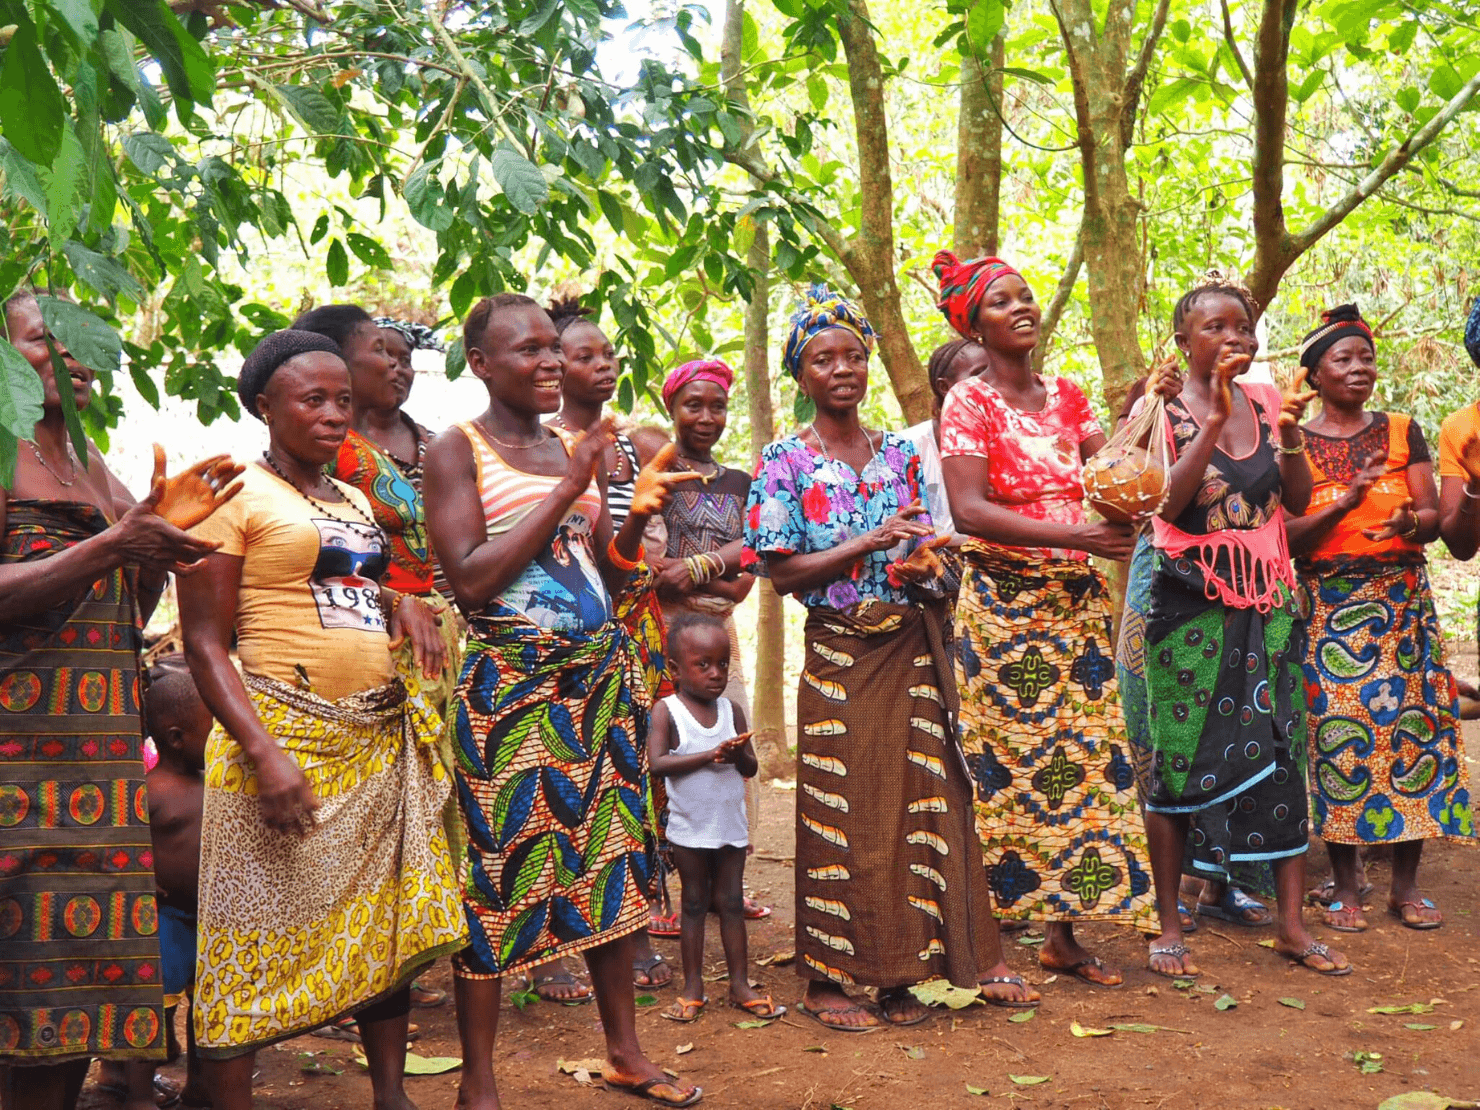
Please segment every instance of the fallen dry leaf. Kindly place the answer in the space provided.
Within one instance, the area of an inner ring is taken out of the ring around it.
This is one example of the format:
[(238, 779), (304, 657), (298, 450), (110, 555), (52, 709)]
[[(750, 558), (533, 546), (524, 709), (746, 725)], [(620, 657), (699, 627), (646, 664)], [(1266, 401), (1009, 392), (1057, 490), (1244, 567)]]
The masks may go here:
[(1081, 1025), (1076, 1021), (1072, 1021), (1070, 1028), (1071, 1034), (1076, 1037), (1099, 1037), (1113, 1035), (1113, 1029), (1088, 1028)]

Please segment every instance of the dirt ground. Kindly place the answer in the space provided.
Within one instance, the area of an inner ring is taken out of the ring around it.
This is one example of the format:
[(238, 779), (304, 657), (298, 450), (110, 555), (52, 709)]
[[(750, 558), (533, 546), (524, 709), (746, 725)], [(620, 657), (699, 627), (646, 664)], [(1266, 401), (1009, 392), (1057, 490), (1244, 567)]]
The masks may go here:
[[(1357, 965), (1354, 975), (1332, 979), (1290, 966), (1259, 944), (1271, 933), (1206, 920), (1190, 942), (1204, 974), (1192, 990), (1145, 971), (1145, 943), (1127, 929), (1092, 925), (1081, 930), (1090, 946), (1126, 970), (1121, 990), (1098, 989), (1039, 972), (1033, 945), (1009, 940), (1009, 961), (1045, 995), (1031, 1019), (1013, 1023), (1010, 1010), (974, 1006), (958, 1012), (943, 1010), (919, 1027), (849, 1036), (828, 1031), (796, 1011), (801, 984), (791, 967), (756, 967), (753, 961), (792, 949), (792, 793), (768, 786), (748, 886), (776, 912), (750, 929), (751, 976), (792, 1010), (769, 1028), (737, 1028), (746, 1015), (714, 1004), (695, 1025), (679, 1025), (659, 1018), (675, 988), (656, 991), (639, 1013), (639, 1031), (651, 1058), (705, 1088), (704, 1106), (764, 1110), (892, 1110), (1019, 1103), (1042, 1108), (1104, 1108), (1214, 1105), (1233, 1108), (1371, 1108), (1395, 1093), (1427, 1089), (1456, 1098), (1480, 1099), (1480, 901), (1473, 881), (1480, 858), (1474, 850), (1439, 844), (1425, 853), (1426, 892), (1443, 908), (1448, 922), (1439, 932), (1410, 932), (1384, 913), (1388, 862), (1370, 861), (1369, 932), (1346, 937), (1321, 927), (1317, 909), (1305, 910), (1317, 936), (1340, 946)], [(497, 1069), (506, 1108), (612, 1109), (640, 1105), (628, 1096), (578, 1084), (556, 1061), (600, 1057), (603, 1043), (595, 1009), (537, 1003), (520, 1012), (506, 1000), (500, 1022)], [(305, 1036), (264, 1051), (258, 1057), (257, 1106), (274, 1110), (369, 1110), (371, 1089), (351, 1045)], [(423, 1033), (413, 1050), (428, 1057), (459, 1055), (451, 1005), (412, 1012)], [(407, 1078), (408, 1091), (421, 1110), (451, 1110), (458, 1075)], [(1128, 1023), (1155, 1026), (1155, 1031), (1115, 1030), (1108, 1036), (1075, 1037), (1072, 1024), (1097, 1030)], [(1313, 843), (1310, 885), (1327, 874), (1324, 850)], [(1415, 1003), (1432, 1010), (1381, 1016), (1369, 1008)], [(450, 990), (450, 970), (444, 960), (425, 979)], [(710, 975), (723, 975), (718, 942), (711, 927)], [(83, 1110), (103, 1110), (116, 1104), (89, 1089)], [(677, 970), (676, 940), (657, 944)], [(1480, 730), (1468, 728), (1470, 752), (1480, 752)], [(1220, 1011), (1215, 1005), (1226, 993), (1237, 1005)], [(1360, 1070), (1357, 1053), (1373, 1054), (1366, 1067)], [(183, 1066), (163, 1070), (183, 1081)]]

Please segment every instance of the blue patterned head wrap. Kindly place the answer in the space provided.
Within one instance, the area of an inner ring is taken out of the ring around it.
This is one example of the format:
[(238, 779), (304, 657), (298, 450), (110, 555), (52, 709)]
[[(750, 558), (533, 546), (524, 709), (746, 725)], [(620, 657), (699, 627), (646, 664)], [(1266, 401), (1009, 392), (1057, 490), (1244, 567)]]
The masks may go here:
[(809, 341), (824, 330), (837, 327), (850, 331), (860, 339), (867, 353), (872, 354), (877, 341), (877, 335), (861, 308), (824, 284), (818, 282), (806, 290), (802, 304), (791, 317), (789, 333), (783, 347), (782, 360), (789, 374), (799, 380), (802, 352)]
[(1467, 352), (1476, 366), (1480, 368), (1480, 296), (1477, 296), (1472, 306), (1464, 331), (1464, 345)]

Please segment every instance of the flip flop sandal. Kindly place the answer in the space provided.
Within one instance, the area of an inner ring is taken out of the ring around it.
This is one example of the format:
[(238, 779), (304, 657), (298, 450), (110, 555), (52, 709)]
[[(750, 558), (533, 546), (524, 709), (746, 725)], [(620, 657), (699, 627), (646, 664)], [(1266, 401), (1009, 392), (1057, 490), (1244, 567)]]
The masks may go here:
[[(1326, 906), (1335, 898), (1335, 885), (1334, 880), (1328, 880), (1307, 892), (1306, 899), (1311, 904)], [(1366, 882), (1358, 890), (1359, 900), (1364, 900), (1374, 891), (1373, 883)]]
[(665, 1019), (681, 1023), (692, 1023), (699, 1018), (708, 1002), (707, 996), (697, 1001), (680, 998), (675, 999), (673, 1003), (659, 1015)]
[[(543, 1002), (574, 1006), (588, 1003), (594, 999), (594, 990), (576, 979), (568, 969), (555, 974), (537, 977), (533, 979), (525, 978), (526, 989), (533, 990)], [(580, 988), (583, 993), (564, 998), (556, 997), (548, 997), (540, 991), (553, 985), (566, 986)]]
[(1423, 920), (1411, 921), (1407, 919), (1403, 911), (1406, 907), (1411, 907), (1418, 911), (1425, 909), (1437, 910), (1437, 906), (1429, 899), (1425, 897), (1416, 901), (1408, 900), (1395, 904), (1389, 904), (1387, 910), (1388, 914), (1398, 919), (1404, 927), (1418, 931), (1430, 931), (1440, 928), (1444, 923), (1442, 917), (1436, 921), (1427, 921)]
[[(1196, 912), (1201, 915), (1211, 917), (1248, 928), (1264, 927), (1273, 924), (1273, 917), (1267, 906), (1235, 887), (1228, 886), (1219, 902), (1212, 904), (1197, 903)], [(1262, 919), (1250, 920), (1244, 915), (1250, 910), (1257, 910), (1263, 915)]]
[[(362, 1043), (357, 1021), (353, 1016), (348, 1016), (328, 1025), (312, 1030), (312, 1035), (326, 1039), (346, 1041), (357, 1044)], [(408, 1023), (406, 1038), (407, 1042), (419, 1041), (421, 1034), (420, 1027), (414, 1023)]]
[(759, 1019), (770, 1020), (781, 1017), (788, 1011), (786, 1006), (775, 1004), (771, 996), (767, 995), (745, 1002), (730, 1001), (730, 1006), (746, 1012)]
[(771, 916), (773, 912), (772, 908), (764, 905), (749, 897), (743, 899), (744, 911), (744, 919), (749, 920), (760, 920)]
[[(156, 1073), (153, 1077), (152, 1088), (155, 1104), (161, 1110), (171, 1110), (181, 1104), (181, 1089), (164, 1076)], [(99, 1083), (95, 1086), (97, 1091), (121, 1102), (127, 1101), (128, 1096), (127, 1084)]]
[(1359, 920), (1361, 912), (1360, 907), (1350, 907), (1339, 901), (1332, 901), (1325, 909), (1323, 916), (1323, 921), (1326, 927), (1338, 932), (1355, 934), (1365, 932), (1369, 926), (1364, 920), (1361, 925), (1349, 924), (1341, 924), (1334, 920), (1332, 915), (1338, 913), (1357, 913)]
[(1151, 960), (1157, 956), (1171, 956), (1176, 958), (1180, 961), (1191, 955), (1191, 950), (1184, 944), (1177, 944), (1150, 948), (1148, 952), (1148, 969), (1159, 975), (1169, 978), (1194, 978), (1200, 975), (1201, 971), (1194, 971), (1164, 972), (1151, 965)]
[(1329, 947), (1321, 942), (1313, 942), (1298, 954), (1281, 952), (1277, 953), (1290, 961), (1324, 976), (1337, 977), (1348, 975), (1353, 971), (1353, 967), (1350, 963), (1344, 967), (1336, 967), (1326, 970), (1322, 970), (1312, 967), (1307, 961), (1313, 956), (1318, 956), (1332, 963)]
[(448, 995), (445, 990), (425, 986), (418, 982), (413, 982), (410, 989), (411, 1004), (413, 1008), (433, 1008), (443, 1005), (447, 1000)]
[[(665, 959), (661, 954), (655, 953), (651, 957), (645, 959), (637, 959), (633, 960), (634, 987), (644, 990), (660, 989), (670, 985), (673, 981), (671, 974), (669, 979), (661, 983), (655, 982), (652, 975), (653, 971), (659, 963), (667, 964)], [(636, 980), (639, 975), (646, 977), (649, 982), (643, 983)]]
[(847, 1004), (826, 1006), (813, 1010), (803, 1001), (800, 1005), (801, 1012), (809, 1016), (820, 1025), (831, 1031), (841, 1033), (867, 1033), (885, 1027), (882, 1023), (855, 1026), (830, 1023), (822, 1019), (824, 1014), (838, 1015), (861, 1013), (874, 1016), (871, 1008), (861, 1003), (851, 1002)]
[(1067, 966), (1055, 966), (1040, 960), (1040, 968), (1055, 974), (1068, 975), (1075, 979), (1103, 989), (1118, 989), (1124, 986), (1124, 977), (1120, 983), (1107, 983), (1089, 977), (1081, 972), (1084, 968), (1094, 967), (1103, 971), (1109, 970), (1099, 957), (1088, 957)]
[(667, 1086), (680, 1093), (684, 1089), (673, 1079), (666, 1075), (642, 1081), (631, 1083), (619, 1081), (612, 1073), (602, 1072), (602, 1080), (608, 1088), (649, 1100), (664, 1106), (677, 1107), (688, 1107), (697, 1104), (702, 1098), (702, 1088), (692, 1087), (687, 1095), (680, 1100), (665, 1098), (654, 1093), (657, 1088)]
[[(1041, 1001), (1018, 1000), (994, 998), (982, 993), (981, 998), (986, 1004), (1005, 1008), (1023, 1009), (1037, 1007)], [(1028, 986), (1022, 976), (995, 976), (984, 980), (980, 980), (978, 984), (979, 988), (999, 984), (1012, 985), (1027, 990)]]
[(922, 1012), (915, 1017), (903, 1020), (896, 1020), (890, 1017), (889, 1012), (890, 1004), (907, 998), (911, 1001), (916, 1001), (908, 992), (896, 993), (886, 991), (880, 993), (877, 1003), (880, 1013), (888, 1027), (899, 1028), (909, 1027), (920, 1024), (929, 1019), (932, 1015), (930, 1009), (922, 1004)]
[(1180, 899), (1177, 904), (1177, 910), (1183, 934), (1196, 932), (1199, 926), (1196, 916)]
[(648, 930), (649, 936), (670, 939), (678, 939), (681, 935), (680, 916), (677, 912), (667, 916), (651, 916)]

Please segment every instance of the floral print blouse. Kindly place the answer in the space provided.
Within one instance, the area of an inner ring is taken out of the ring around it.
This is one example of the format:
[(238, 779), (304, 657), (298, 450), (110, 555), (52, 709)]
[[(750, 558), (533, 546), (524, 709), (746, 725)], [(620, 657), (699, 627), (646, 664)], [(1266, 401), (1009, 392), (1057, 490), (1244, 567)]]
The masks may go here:
[[(878, 527), (914, 500), (921, 499), (920, 460), (913, 443), (897, 433), (884, 431), (876, 452), (860, 474), (846, 463), (821, 455), (794, 435), (765, 446), (747, 498), (743, 569), (767, 577), (766, 556), (822, 552)], [(830, 606), (842, 610), (870, 597), (901, 604), (911, 600), (904, 589), (891, 585), (887, 576), (888, 565), (914, 547), (913, 541), (904, 541), (885, 551), (871, 552), (855, 564), (850, 575), (795, 596), (806, 607)], [(929, 525), (928, 511), (915, 519)]]
[[(979, 378), (966, 379), (953, 387), (944, 402), (941, 419), (941, 456), (973, 456), (988, 459), (986, 496), (991, 502), (1035, 520), (1074, 525), (1086, 523), (1080, 444), (1103, 431), (1082, 392), (1073, 382), (1057, 376), (1044, 382), (1047, 397), (1041, 412), (1025, 412), (1011, 406), (991, 384)], [(1085, 552), (1059, 549), (1024, 549), (1036, 557), (1087, 559)]]

